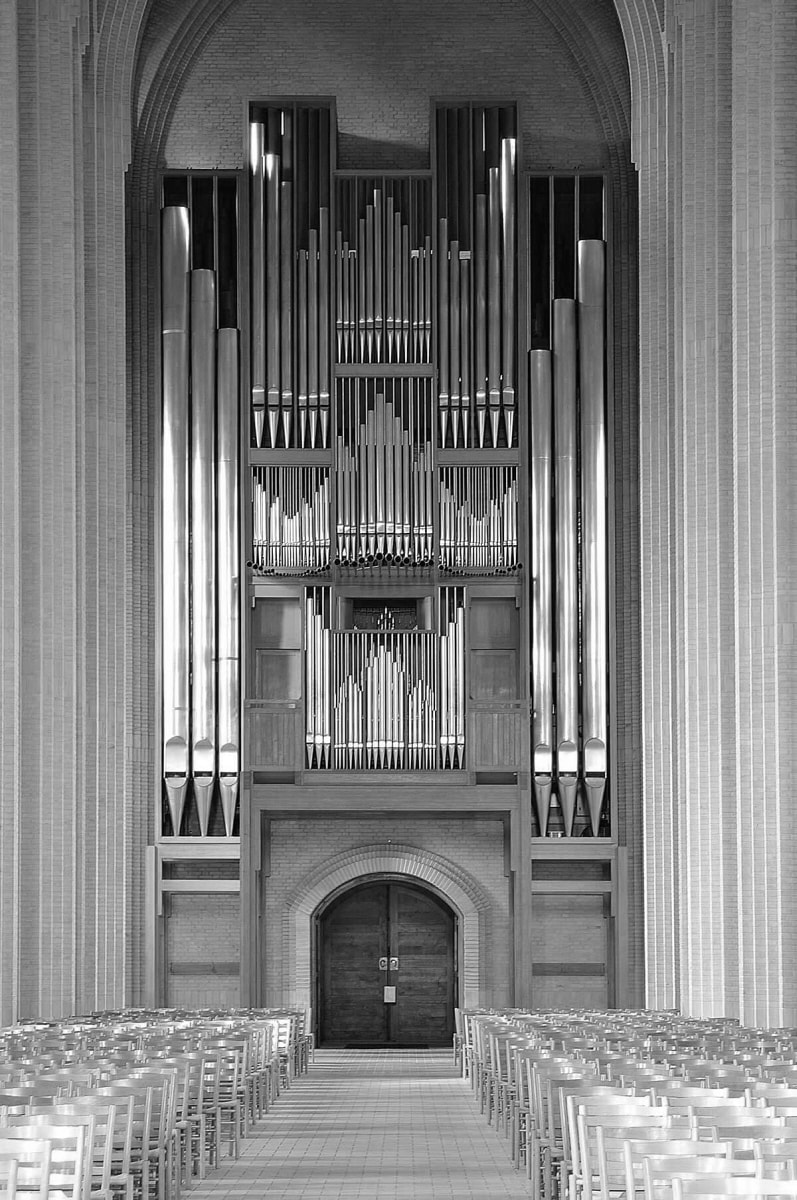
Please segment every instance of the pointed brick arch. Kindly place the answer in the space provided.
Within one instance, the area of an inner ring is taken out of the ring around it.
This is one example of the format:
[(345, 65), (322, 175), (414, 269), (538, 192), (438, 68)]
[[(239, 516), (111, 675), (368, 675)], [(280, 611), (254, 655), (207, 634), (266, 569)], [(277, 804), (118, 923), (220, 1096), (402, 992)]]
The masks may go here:
[(286, 1001), (304, 1006), (312, 1003), (312, 923), (316, 909), (331, 895), (359, 881), (376, 876), (407, 879), (425, 885), (446, 900), (460, 920), (460, 1001), (465, 1007), (480, 1004), (483, 949), (490, 929), (490, 902), (485, 892), (472, 876), (453, 862), (437, 854), (410, 845), (389, 842), (353, 848), (330, 858), (300, 881), (286, 903), (283, 927), (283, 961), (286, 965)]

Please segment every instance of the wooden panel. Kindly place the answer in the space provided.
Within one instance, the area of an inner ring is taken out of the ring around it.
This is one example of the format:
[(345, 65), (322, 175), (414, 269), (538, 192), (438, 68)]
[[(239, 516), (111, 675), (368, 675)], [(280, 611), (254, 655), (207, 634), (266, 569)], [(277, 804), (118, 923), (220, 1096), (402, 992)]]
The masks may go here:
[(523, 725), (521, 712), (517, 709), (506, 709), (497, 711), (477, 711), (471, 713), (470, 724), (471, 734), (469, 759), (474, 770), (491, 769), (510, 770), (521, 769), (523, 760)]
[(288, 651), (257, 648), (255, 652), (255, 685), (254, 698), (265, 700), (297, 700), (301, 698), (302, 689), (301, 668), (301, 655), (299, 651)]
[(517, 698), (517, 652), (513, 650), (478, 650), (471, 653), (470, 688), (471, 699), (484, 700), (512, 700)]
[(297, 649), (301, 647), (302, 628), (301, 607), (298, 598), (276, 597), (278, 598), (257, 599), (252, 616), (251, 631), (251, 640), (253, 645)]
[(606, 1007), (612, 1002), (609, 992), (609, 939), (604, 897), (600, 895), (558, 895), (548, 896), (538, 894), (534, 897), (532, 913), (532, 945), (533, 1003), (535, 1008), (548, 1009), (579, 1007)]
[(454, 921), (452, 912), (430, 895), (417, 889), (396, 884), (392, 888), (391, 952), (399, 957), (399, 969), (391, 979), (397, 990), (397, 1001), (391, 1012), (391, 1040), (397, 1043), (425, 1043), (433, 1046), (450, 1045), (453, 1034), (454, 985), (453, 972), (453, 952)]
[(260, 767), (278, 767), (293, 770), (298, 769), (298, 709), (276, 707), (272, 709), (247, 706), (248, 734), (248, 758), (247, 769), (256, 769)]
[[(352, 890), (327, 911), (320, 924), (321, 1039), (325, 1044), (450, 1045), (453, 1029), (454, 991), (454, 913), (424, 889), (396, 883), (373, 883)], [(379, 966), (379, 958), (398, 957), (398, 969), (385, 970)], [(384, 986), (396, 988), (396, 1003), (384, 1003)]]
[(388, 932), (388, 889), (386, 884), (369, 884), (348, 893), (326, 913), (321, 923), (322, 967), (321, 1041), (327, 1043), (385, 1042), (387, 1038), (387, 1008), (383, 1000), (384, 973), (379, 967), (379, 957), (387, 954)]
[(518, 609), (515, 599), (510, 597), (473, 598), (470, 608), (470, 644), (472, 648), (487, 648), (518, 647)]

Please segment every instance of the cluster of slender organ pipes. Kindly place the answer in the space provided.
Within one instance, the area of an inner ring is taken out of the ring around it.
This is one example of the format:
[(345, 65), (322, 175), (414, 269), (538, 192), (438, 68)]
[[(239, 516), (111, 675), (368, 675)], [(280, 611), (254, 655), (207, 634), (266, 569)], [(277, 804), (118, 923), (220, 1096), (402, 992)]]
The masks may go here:
[[(531, 757), (538, 825), (545, 835), (555, 795), (567, 834), (573, 832), (578, 793), (585, 797), (593, 834), (598, 832), (605, 797), (608, 719), (606, 626), (605, 259), (603, 240), (578, 241), (575, 298), (551, 299), (551, 346), (524, 352), (525, 376), (518, 387), (516, 114), (513, 106), (440, 106), (436, 111), (434, 175), (362, 176), (333, 171), (330, 107), (287, 103), (253, 108), (251, 124), (249, 263), (250, 569), (255, 576), (304, 578), (304, 766), (309, 769), (463, 769), (466, 765), (466, 587), (450, 577), (519, 576), (521, 509), (528, 499), (531, 588), (532, 706)], [(172, 831), (180, 832), (190, 785), (203, 835), (217, 795), (227, 835), (232, 832), (240, 766), (238, 620), (238, 416), (240, 397), (238, 330), (219, 327), (213, 270), (191, 270), (191, 205), (170, 205), (162, 213), (164, 783)], [(395, 579), (403, 573), (432, 587), (438, 614), (435, 625), (411, 630), (335, 628), (334, 595), (345, 578)], [(521, 397), (529, 416), (517, 419)]]

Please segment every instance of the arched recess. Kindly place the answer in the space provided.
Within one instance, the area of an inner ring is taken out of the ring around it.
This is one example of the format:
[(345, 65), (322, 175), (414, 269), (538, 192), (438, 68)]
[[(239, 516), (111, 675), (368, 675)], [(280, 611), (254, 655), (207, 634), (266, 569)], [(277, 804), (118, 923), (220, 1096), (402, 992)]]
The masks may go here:
[(459, 922), (461, 944), (460, 973), (460, 1001), (465, 1008), (480, 1004), (485, 958), (484, 950), (490, 933), (490, 905), (488, 897), (477, 881), (454, 863), (437, 854), (408, 845), (389, 842), (354, 848), (331, 857), (300, 881), (285, 905), (283, 923), (284, 994), (286, 1003), (308, 1006), (312, 1003), (312, 938), (313, 916), (323, 902), (346, 887), (369, 877), (393, 877), (423, 884), (443, 898), (455, 912)]

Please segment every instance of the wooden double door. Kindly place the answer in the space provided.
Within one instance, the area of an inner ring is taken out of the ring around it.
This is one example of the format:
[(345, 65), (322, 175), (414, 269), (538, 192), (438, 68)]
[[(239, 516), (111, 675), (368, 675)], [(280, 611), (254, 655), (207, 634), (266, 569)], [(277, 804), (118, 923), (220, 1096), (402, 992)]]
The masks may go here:
[(344, 893), (327, 908), (317, 923), (320, 1036), (321, 1044), (358, 1046), (450, 1046), (454, 1029), (456, 921), (452, 910), (432, 893), (409, 883), (390, 881), (369, 882)]

